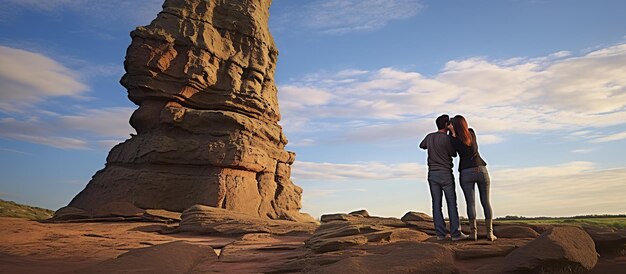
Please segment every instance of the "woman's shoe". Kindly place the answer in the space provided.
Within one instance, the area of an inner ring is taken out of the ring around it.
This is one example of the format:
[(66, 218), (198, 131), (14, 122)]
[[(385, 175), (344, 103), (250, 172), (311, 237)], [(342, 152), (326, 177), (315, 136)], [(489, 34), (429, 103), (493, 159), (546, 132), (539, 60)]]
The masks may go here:
[(468, 239), (471, 240), (476, 241), (477, 239), (477, 227), (476, 220), (470, 220), (469, 223), (470, 230), (469, 237)]
[(486, 219), (485, 221), (487, 236), (487, 240), (491, 241), (495, 241), (497, 238), (493, 233), (493, 220), (491, 219)]

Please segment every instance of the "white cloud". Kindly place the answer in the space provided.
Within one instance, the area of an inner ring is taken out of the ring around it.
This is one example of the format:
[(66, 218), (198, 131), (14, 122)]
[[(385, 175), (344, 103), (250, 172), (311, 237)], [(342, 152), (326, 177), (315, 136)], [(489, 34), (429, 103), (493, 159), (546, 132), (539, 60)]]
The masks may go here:
[(324, 33), (332, 33), (361, 32), (377, 30), (382, 28), (392, 21), (406, 19), (414, 16), (421, 10), (422, 6), (419, 0), (316, 0), (303, 6), (301, 11), (293, 12), (282, 18), (276, 18), (281, 25), (290, 24), (292, 27), (294, 24), (301, 25), (306, 29), (313, 30)]
[(129, 134), (134, 131), (129, 125), (128, 120), (134, 108), (128, 108), (114, 107), (112, 108), (107, 108), (79, 111), (70, 116), (60, 115), (47, 115), (22, 117), (18, 119), (12, 117), (0, 119), (0, 138), (5, 138), (45, 145), (62, 149), (88, 149), (96, 147), (111, 146), (116, 140), (118, 142), (128, 138)]
[[(402, 71), (391, 68), (383, 68), (376, 71), (352, 70), (359, 73), (339, 72), (335, 75), (311, 74), (301, 80), (279, 86), (279, 95), (286, 86), (290, 96), (280, 96), (283, 113), (287, 122), (298, 121), (298, 128), (285, 123), (287, 133), (316, 128), (311, 134), (319, 135), (325, 128), (311, 126), (330, 120), (336, 125), (343, 125), (343, 139), (354, 141), (355, 137), (374, 140), (408, 138), (433, 129), (432, 120), (441, 113), (463, 114), (477, 131), (483, 143), (495, 143), (504, 141), (503, 134), (532, 134), (559, 130), (577, 132), (568, 136), (572, 138), (590, 138), (584, 132), (626, 124), (626, 44), (620, 44), (596, 50), (581, 56), (573, 56), (568, 52), (558, 52), (545, 57), (533, 58), (518, 57), (502, 61), (483, 58), (472, 58), (448, 62), (440, 73), (428, 77), (418, 72)], [(326, 100), (314, 99), (315, 105), (309, 106), (302, 103), (307, 97), (307, 90), (322, 90)], [(361, 127), (344, 126), (354, 120), (364, 121)], [(621, 134), (606, 138), (622, 138)], [(297, 104), (299, 108), (289, 107)]]
[[(626, 188), (623, 180), (626, 176), (626, 168), (599, 168), (596, 164), (589, 162), (568, 162), (562, 164), (513, 168), (490, 167), (492, 207), (496, 216), (514, 215), (535, 216), (560, 216), (584, 214), (617, 213), (624, 213), (623, 198)], [(343, 164), (302, 162), (294, 163), (294, 180), (313, 183), (318, 182), (349, 182), (357, 185), (373, 181), (388, 182), (389, 192), (397, 192), (399, 188), (417, 189), (414, 185), (405, 185), (391, 184), (392, 180), (406, 180), (420, 182), (426, 182), (426, 166), (415, 163), (384, 164), (371, 162)], [(305, 196), (310, 195), (317, 198), (334, 194), (345, 190), (344, 184), (326, 184), (322, 191), (303, 192)], [(386, 204), (393, 203), (395, 197), (377, 197), (379, 204), (367, 204), (368, 210), (382, 211)], [(316, 209), (325, 207), (319, 201), (307, 198), (307, 207)], [(465, 215), (463, 193), (457, 188), (458, 203), (461, 209), (461, 215)], [(427, 185), (418, 189), (427, 193)], [(477, 211), (482, 212), (479, 202)], [(359, 201), (345, 201), (354, 204)], [(429, 211), (429, 207), (421, 210)], [(424, 207), (429, 203), (424, 202)], [(399, 203), (404, 201), (394, 201)]]
[(135, 130), (129, 125), (130, 117), (135, 108), (121, 107), (110, 107), (112, 108), (89, 109), (82, 112), (67, 116), (62, 116), (58, 118), (60, 126), (64, 128), (88, 132), (103, 138), (108, 137), (117, 137), (119, 138), (126, 137)]
[(50, 58), (41, 54), (3, 46), (0, 46), (0, 85), (3, 87), (0, 90), (0, 111), (5, 112), (18, 112), (20, 109), (41, 101), (49, 97), (66, 96), (79, 96), (90, 88), (78, 79), (78, 74), (70, 69)]
[(622, 132), (609, 135), (590, 140), (591, 143), (599, 143), (615, 141), (626, 139), (626, 131), (624, 132)]
[(2, 87), (0, 91), (0, 111), (6, 115), (0, 118), (0, 137), (45, 145), (63, 149), (87, 149), (96, 146), (110, 145), (113, 140), (123, 140), (133, 130), (129, 125), (128, 121), (133, 109), (128, 107), (88, 108), (74, 105), (68, 100), (63, 101), (68, 106), (63, 110), (74, 114), (64, 115), (46, 109), (46, 105), (50, 100), (59, 99), (84, 99), (88, 86), (80, 81), (79, 79), (95, 72), (101, 76), (119, 72), (119, 66), (89, 66), (82, 60), (70, 60), (71, 62), (78, 63), (85, 68), (79, 73), (42, 54), (8, 47), (0, 46), (0, 83)]
[(492, 197), (494, 201), (494, 210), (509, 215), (525, 215), (529, 216), (544, 215), (558, 216), (594, 213), (624, 213), (623, 198), (626, 191), (626, 185), (623, 180), (626, 176), (626, 168), (599, 168), (596, 164), (589, 162), (571, 162), (557, 165), (533, 167), (500, 169), (493, 171), (492, 180)]
[(481, 143), (479, 144), (495, 144), (500, 143), (504, 141), (504, 138), (501, 137), (496, 135), (484, 134), (486, 135), (482, 135), (479, 137), (477, 137), (477, 141)]
[(87, 142), (83, 140), (75, 138), (55, 136), (44, 136), (30, 135), (15, 133), (5, 133), (0, 135), (2, 137), (7, 137), (9, 138), (32, 143), (40, 144), (62, 149), (87, 149), (88, 147)]
[(371, 180), (403, 180), (407, 179), (412, 180), (416, 178), (424, 178), (425, 166), (415, 163), (409, 163), (387, 164), (375, 162), (355, 163), (346, 164), (328, 163), (320, 163), (312, 162), (298, 161), (294, 163), (292, 168), (294, 180), (308, 180), (331, 181), (335, 180), (346, 181)]
[(577, 149), (571, 150), (572, 153), (583, 154), (590, 153), (594, 151), (596, 149), (590, 148), (581, 148)]

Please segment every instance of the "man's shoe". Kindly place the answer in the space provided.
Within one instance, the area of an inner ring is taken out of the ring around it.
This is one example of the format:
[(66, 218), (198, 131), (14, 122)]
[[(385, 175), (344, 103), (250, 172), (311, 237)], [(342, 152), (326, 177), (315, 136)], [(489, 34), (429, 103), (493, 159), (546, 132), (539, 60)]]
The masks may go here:
[(442, 241), (446, 239), (446, 236), (437, 236), (437, 240), (440, 241)]
[(453, 242), (454, 241), (459, 241), (466, 240), (470, 237), (468, 235), (464, 234), (461, 232), (459, 236), (454, 236), (451, 238)]

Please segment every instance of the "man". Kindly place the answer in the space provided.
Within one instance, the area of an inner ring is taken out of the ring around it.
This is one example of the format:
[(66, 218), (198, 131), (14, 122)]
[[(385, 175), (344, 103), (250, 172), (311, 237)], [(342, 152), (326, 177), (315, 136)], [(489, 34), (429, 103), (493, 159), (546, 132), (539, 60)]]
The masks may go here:
[(449, 116), (444, 114), (435, 119), (438, 131), (428, 134), (420, 144), (420, 148), (428, 151), (428, 178), (430, 191), (432, 199), (433, 216), (435, 229), (438, 241), (446, 239), (446, 226), (442, 211), (442, 197), (445, 193), (450, 223), (450, 233), (452, 241), (464, 240), (469, 237), (460, 231), (460, 225), (456, 199), (455, 184), (452, 169), (453, 165), (452, 158), (457, 156), (456, 152), (453, 147), (450, 138), (447, 133), (450, 121)]

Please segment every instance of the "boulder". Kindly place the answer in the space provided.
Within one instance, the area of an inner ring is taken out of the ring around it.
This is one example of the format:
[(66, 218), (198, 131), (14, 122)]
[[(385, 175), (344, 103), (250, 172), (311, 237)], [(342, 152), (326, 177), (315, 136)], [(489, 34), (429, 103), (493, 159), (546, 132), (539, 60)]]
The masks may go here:
[(150, 25), (138, 28), (131, 33), (132, 42), (128, 49), (124, 65), (126, 72), (120, 83), (127, 89), (129, 99), (139, 107), (130, 118), (130, 124), (136, 131), (128, 140), (115, 146), (109, 153), (105, 168), (97, 172), (87, 186), (68, 205), (91, 212), (115, 202), (130, 203), (141, 209), (158, 209), (180, 212), (196, 204), (201, 204), (245, 213), (263, 218), (310, 222), (312, 217), (300, 213), (302, 189), (290, 180), (291, 166), (295, 160), (295, 153), (286, 150), (287, 139), (278, 123), (280, 119), (276, 84), (274, 80), (278, 51), (268, 28), (270, 0), (236, 1), (166, 0), (161, 11)]
[(494, 226), (494, 233), (497, 237), (502, 238), (537, 238), (540, 234), (536, 232), (536, 231), (529, 227), (521, 226), (515, 226), (504, 225), (500, 226)]
[(427, 214), (426, 213), (409, 211), (400, 219), (405, 222), (412, 221), (419, 221), (432, 222), (433, 220), (433, 218)]
[(118, 217), (140, 217), (144, 215), (145, 211), (128, 202), (109, 202), (94, 208), (91, 215), (95, 218)]
[(568, 226), (562, 226), (552, 228), (542, 234), (536, 239), (526, 245), (515, 250), (505, 257), (500, 268), (501, 272), (508, 273), (577, 273), (589, 271), (596, 265), (598, 258), (593, 240), (585, 231), (578, 227)]
[(598, 226), (587, 226), (583, 228), (590, 235), (594, 242), (596, 246), (596, 250), (601, 254), (614, 255), (626, 255), (626, 229), (615, 230), (613, 229), (597, 227)]
[(366, 217), (370, 217), (370, 215), (368, 211), (364, 209), (360, 210), (359, 210), (348, 213), (351, 215)]
[(55, 212), (52, 218), (48, 220), (53, 222), (58, 221), (63, 221), (77, 219), (88, 219), (92, 217), (91, 214), (86, 211), (82, 209), (77, 208), (68, 206), (60, 208), (56, 211)]

